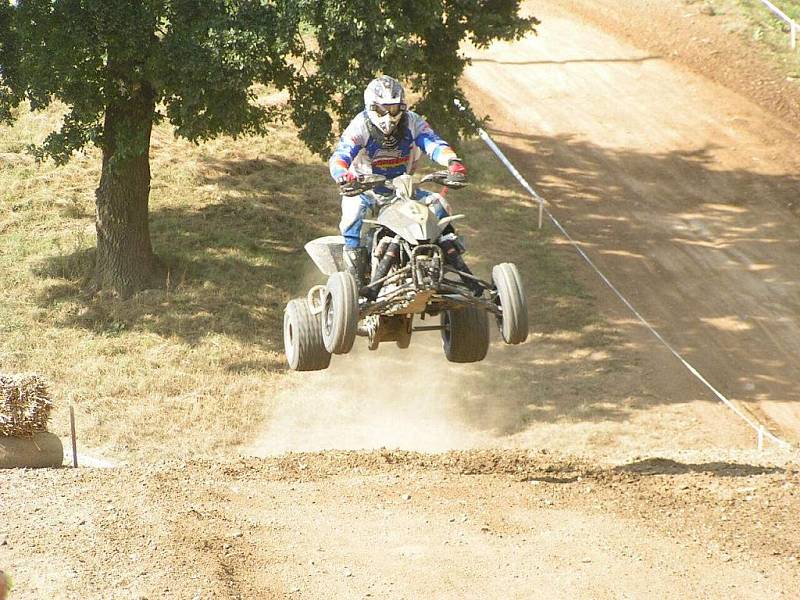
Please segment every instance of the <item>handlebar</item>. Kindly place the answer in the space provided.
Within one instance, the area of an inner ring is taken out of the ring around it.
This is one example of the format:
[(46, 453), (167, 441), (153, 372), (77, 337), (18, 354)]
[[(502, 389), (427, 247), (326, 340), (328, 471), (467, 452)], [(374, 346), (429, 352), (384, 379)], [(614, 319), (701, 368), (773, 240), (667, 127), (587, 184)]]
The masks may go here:
[[(373, 174), (362, 174), (352, 181), (344, 184), (340, 186), (340, 191), (342, 195), (349, 196), (356, 196), (380, 186), (386, 186), (391, 187), (391, 183), (387, 184), (387, 178), (381, 175)], [(464, 175), (458, 174), (452, 174), (448, 171), (445, 170), (432, 173), (422, 178), (419, 184), (429, 183), (433, 183), (453, 189), (460, 189), (469, 185)]]
[(382, 185), (387, 181), (385, 176), (374, 174), (363, 174), (358, 176), (354, 181), (343, 184), (340, 188), (342, 195), (349, 196), (355, 196)]
[(446, 170), (445, 170), (432, 173), (423, 177), (420, 183), (426, 183), (430, 182), (445, 186), (452, 189), (460, 189), (469, 185), (464, 174), (453, 174)]

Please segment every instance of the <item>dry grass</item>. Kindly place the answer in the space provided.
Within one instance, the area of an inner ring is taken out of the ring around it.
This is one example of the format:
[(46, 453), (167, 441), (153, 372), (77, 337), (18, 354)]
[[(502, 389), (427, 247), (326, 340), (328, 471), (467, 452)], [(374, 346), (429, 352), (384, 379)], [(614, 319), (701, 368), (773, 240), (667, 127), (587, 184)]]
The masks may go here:
[[(283, 305), (306, 284), (310, 264), (301, 249), (306, 240), (334, 232), (338, 218), (338, 198), (322, 161), (308, 153), (288, 126), (276, 126), (269, 138), (219, 139), (198, 146), (176, 139), (166, 125), (155, 129), (152, 152), (151, 228), (155, 250), (170, 265), (167, 288), (143, 293), (127, 301), (87, 292), (86, 275), (91, 269), (94, 242), (93, 195), (99, 176), (99, 153), (94, 149), (77, 156), (65, 167), (34, 163), (23, 151), (28, 143), (40, 140), (60, 118), (57, 109), (42, 115), (22, 111), (16, 126), (0, 129), (0, 360), (3, 371), (37, 371), (51, 381), (56, 405), (51, 428), (56, 434), (67, 435), (67, 402), (75, 403), (81, 443), (97, 452), (123, 459), (162, 455), (215, 454), (234, 450), (259, 428), (269, 401), (281, 387), (284, 367), (281, 326)], [(476, 185), (450, 199), (469, 217), (462, 230), (472, 240), (471, 260), (485, 276), (491, 263), (513, 259), (526, 273), (537, 273), (536, 285), (531, 284), (533, 322), (544, 330), (591, 328), (596, 319), (591, 301), (571, 279), (548, 248), (549, 233), (534, 230), (534, 212), (509, 177), (477, 142), (464, 148)]]
[(35, 371), (45, 373), (58, 400), (52, 430), (66, 435), (66, 401), (75, 403), (82, 442), (100, 451), (119, 456), (152, 452), (154, 446), (169, 452), (212, 452), (236, 446), (261, 415), (261, 400), (275, 392), (282, 367), (280, 328), (283, 304), (292, 295), (295, 275), (306, 267), (299, 251), (303, 241), (335, 224), (335, 198), (323, 165), (298, 144), (290, 130), (278, 128), (269, 139), (223, 139), (197, 146), (175, 139), (166, 126), (153, 134), (151, 220), (154, 247), (171, 267), (168, 288), (143, 293), (128, 301), (85, 292), (85, 277), (91, 267), (94, 243), (93, 196), (99, 177), (99, 153), (92, 149), (60, 169), (50, 164), (37, 165), (23, 152), (28, 142), (40, 140), (60, 117), (56, 109), (43, 116), (23, 112), (15, 127), (0, 130), (0, 278), (0, 363), (5, 371)]
[[(794, 51), (789, 48), (789, 25), (774, 15), (760, 0), (715, 0), (714, 4), (723, 13), (737, 18), (730, 22), (730, 29), (758, 42), (765, 56), (779, 65), (788, 78), (800, 85), (800, 48)], [(800, 3), (795, 0), (776, 0), (773, 2), (791, 18), (800, 23)]]

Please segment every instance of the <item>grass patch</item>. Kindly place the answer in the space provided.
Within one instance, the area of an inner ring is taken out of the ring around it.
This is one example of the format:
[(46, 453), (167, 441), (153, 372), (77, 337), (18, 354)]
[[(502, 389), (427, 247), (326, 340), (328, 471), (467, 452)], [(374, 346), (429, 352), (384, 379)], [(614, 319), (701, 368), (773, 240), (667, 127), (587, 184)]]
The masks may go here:
[[(288, 299), (303, 292), (310, 264), (301, 248), (310, 238), (335, 232), (339, 217), (338, 198), (325, 164), (306, 150), (289, 126), (277, 126), (267, 138), (219, 139), (198, 145), (175, 139), (169, 126), (154, 129), (152, 152), (151, 231), (155, 250), (170, 267), (167, 289), (147, 291), (126, 300), (90, 292), (86, 282), (94, 261), (94, 190), (99, 180), (100, 154), (94, 148), (78, 155), (65, 167), (35, 163), (23, 150), (41, 139), (58, 123), (61, 114), (55, 107), (42, 115), (21, 111), (16, 125), (0, 129), (0, 351), (3, 372), (40, 372), (50, 380), (57, 403), (52, 430), (67, 435), (67, 402), (75, 403), (82, 444), (113, 456), (128, 458), (193, 454), (210, 455), (234, 449), (261, 425), (265, 403), (283, 383), (284, 365), (282, 350), (282, 310)], [(529, 289), (533, 327), (540, 332), (575, 331), (595, 345), (598, 319), (592, 302), (550, 248), (550, 232), (535, 227), (536, 210), (480, 142), (471, 142), (463, 148), (475, 185), (449, 198), (468, 217), (461, 227), (470, 247), (469, 261), (485, 276), (493, 263), (509, 260), (519, 264)]]
[[(732, 30), (760, 43), (766, 56), (780, 65), (789, 80), (793, 80), (800, 85), (800, 49), (792, 51), (789, 46), (789, 25), (775, 15), (760, 0), (715, 0), (714, 4), (724, 13), (739, 17), (729, 25)], [(774, 4), (791, 18), (800, 23), (800, 3), (795, 0), (774, 0)]]

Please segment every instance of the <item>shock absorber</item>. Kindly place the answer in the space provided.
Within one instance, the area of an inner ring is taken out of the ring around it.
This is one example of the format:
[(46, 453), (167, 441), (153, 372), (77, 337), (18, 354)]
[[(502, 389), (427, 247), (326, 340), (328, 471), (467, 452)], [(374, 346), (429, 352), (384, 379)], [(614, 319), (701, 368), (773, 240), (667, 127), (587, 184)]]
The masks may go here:
[[(393, 239), (388, 245), (379, 263), (372, 281), (377, 282), (386, 276), (392, 267), (398, 262), (400, 255), (399, 235)], [(382, 283), (371, 283), (361, 289), (360, 294), (372, 301), (376, 299), (382, 287)]]

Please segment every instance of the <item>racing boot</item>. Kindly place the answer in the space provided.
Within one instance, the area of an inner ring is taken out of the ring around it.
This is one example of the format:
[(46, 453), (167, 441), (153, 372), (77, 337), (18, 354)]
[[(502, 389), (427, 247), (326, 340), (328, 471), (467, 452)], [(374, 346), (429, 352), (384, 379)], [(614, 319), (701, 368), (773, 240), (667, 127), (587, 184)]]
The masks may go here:
[(365, 279), (365, 275), (368, 259), (368, 253), (367, 248), (363, 247), (348, 248), (346, 247), (343, 253), (345, 271), (351, 274), (355, 280), (357, 289), (361, 289), (364, 284)]
[[(451, 230), (451, 233), (447, 233), (440, 238), (439, 244), (443, 251), (446, 263), (460, 272), (472, 275), (471, 271), (463, 259), (461, 245), (458, 241), (457, 235)], [(476, 297), (480, 297), (483, 293), (484, 287), (473, 279), (461, 275), (462, 282), (469, 288)]]

